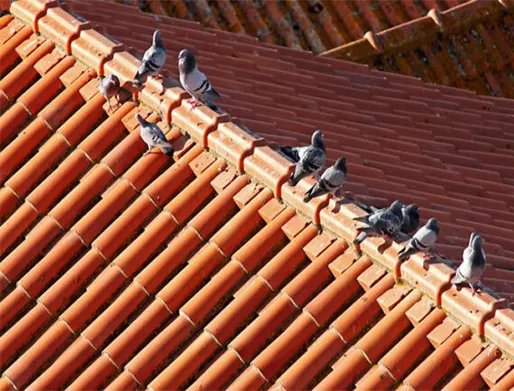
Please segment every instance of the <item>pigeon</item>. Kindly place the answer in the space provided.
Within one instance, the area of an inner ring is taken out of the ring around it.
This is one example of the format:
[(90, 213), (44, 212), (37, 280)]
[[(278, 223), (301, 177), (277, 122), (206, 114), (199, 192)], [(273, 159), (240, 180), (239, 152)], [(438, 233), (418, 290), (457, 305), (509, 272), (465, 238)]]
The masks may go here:
[(291, 147), (287, 146), (278, 148), (280, 149), (278, 150), (291, 160), (296, 163), (295, 170), (288, 182), (291, 186), (295, 186), (301, 179), (317, 171), (323, 167), (326, 157), (325, 147), (323, 141), (323, 134), (321, 130), (316, 130), (313, 134), (311, 140), (311, 145), (300, 147)]
[(140, 125), (140, 135), (142, 139), (147, 145), (148, 149), (143, 156), (149, 153), (153, 147), (159, 147), (164, 154), (171, 156), (174, 151), (172, 145), (167, 140), (161, 129), (155, 124), (149, 122), (142, 118), (141, 114), (136, 114), (136, 118)]
[(387, 208), (381, 209), (369, 215), (354, 218), (354, 220), (365, 222), (369, 227), (360, 227), (356, 230), (360, 233), (354, 241), (354, 245), (359, 245), (367, 236), (382, 236), (386, 235), (393, 236), (399, 232), (403, 221), (402, 210), (403, 205), (400, 201), (396, 200)]
[(467, 248), (463, 252), (463, 260), (451, 282), (456, 285), (466, 283), (470, 286), (474, 296), (475, 294), (475, 284), (480, 282), (481, 278), (484, 273), (486, 264), (486, 256), (484, 251), (481, 246), (483, 241), (482, 237), (477, 233), (473, 232), (470, 236), (470, 240)]
[(198, 70), (198, 67), (196, 59), (193, 53), (185, 49), (180, 51), (178, 58), (178, 65), (181, 84), (184, 88), (192, 97), (191, 101), (192, 105), (191, 110), (203, 103), (213, 110), (217, 111), (217, 107), (213, 101), (221, 98), (218, 92), (213, 87), (205, 74)]
[[(116, 75), (112, 74), (102, 79), (98, 87), (100, 92), (106, 99), (109, 104), (109, 107), (112, 111), (112, 107), (110, 102), (110, 98), (117, 95), (120, 89), (120, 80)], [(119, 104), (118, 98), (117, 103)]]
[(420, 221), (419, 207), (415, 204), (410, 204), (402, 209), (403, 221), (401, 231), (406, 234), (409, 234), (415, 231), (419, 227)]
[(424, 252), (431, 251), (435, 245), (440, 229), (438, 220), (435, 218), (430, 218), (424, 226), (420, 228), (412, 238), (407, 244), (399, 253), (399, 257), (400, 261), (404, 261), (411, 255), (419, 251)]
[(347, 171), (346, 166), (346, 158), (338, 158), (334, 165), (325, 170), (321, 176), (320, 180), (313, 185), (308, 191), (304, 199), (304, 202), (309, 202), (313, 198), (317, 197), (336, 190), (343, 185), (346, 175)]
[(147, 77), (153, 74), (159, 73), (163, 67), (166, 61), (166, 51), (162, 42), (161, 38), (161, 34), (159, 30), (156, 30), (153, 35), (153, 43), (151, 47), (146, 51), (141, 62), (141, 64), (133, 82), (133, 86), (139, 87)]

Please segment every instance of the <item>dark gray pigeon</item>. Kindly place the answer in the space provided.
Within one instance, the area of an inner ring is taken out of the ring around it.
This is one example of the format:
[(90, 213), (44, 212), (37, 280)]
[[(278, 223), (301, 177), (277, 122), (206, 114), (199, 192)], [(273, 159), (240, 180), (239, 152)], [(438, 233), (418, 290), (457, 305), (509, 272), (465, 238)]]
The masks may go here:
[(153, 147), (159, 147), (164, 154), (171, 156), (174, 151), (172, 145), (167, 140), (161, 129), (155, 124), (147, 121), (139, 114), (136, 114), (136, 118), (140, 125), (140, 135), (142, 139), (148, 146), (148, 150), (144, 153), (143, 157), (150, 152)]
[(166, 60), (166, 51), (162, 42), (161, 38), (161, 34), (159, 30), (156, 30), (153, 35), (153, 43), (151, 47), (146, 51), (141, 62), (141, 64), (133, 82), (133, 85), (139, 88), (146, 78), (151, 75), (159, 73), (165, 64)]
[(470, 240), (467, 248), (463, 252), (463, 260), (451, 282), (456, 285), (463, 284), (468, 284), (471, 288), (474, 296), (475, 292), (475, 284), (480, 282), (485, 270), (486, 262), (486, 256), (484, 251), (481, 246), (483, 241), (482, 237), (477, 233), (473, 232), (470, 236)]
[[(120, 89), (120, 80), (116, 75), (112, 74), (102, 79), (98, 87), (100, 92), (106, 99), (109, 105), (109, 108), (112, 109), (111, 103), (110, 102), (110, 98), (117, 95)], [(118, 103), (119, 105), (119, 100)]]
[(420, 219), (419, 208), (416, 204), (410, 204), (402, 209), (403, 221), (401, 231), (406, 234), (409, 234), (413, 232), (418, 229), (420, 223)]
[(304, 199), (304, 202), (309, 202), (313, 198), (317, 197), (336, 190), (341, 187), (344, 183), (346, 176), (347, 171), (346, 166), (346, 158), (340, 158), (336, 160), (334, 165), (325, 170), (321, 176), (320, 180), (315, 183), (308, 191)]
[(202, 103), (206, 105), (213, 110), (217, 111), (217, 107), (213, 101), (221, 98), (217, 91), (213, 87), (205, 74), (198, 70), (198, 67), (196, 59), (193, 53), (184, 49), (179, 53), (178, 60), (178, 65), (180, 77), (180, 81), (185, 90), (192, 96), (192, 109), (198, 106)]
[(278, 148), (280, 149), (278, 150), (291, 160), (296, 163), (295, 170), (288, 182), (291, 186), (295, 186), (301, 179), (319, 170), (323, 167), (326, 157), (325, 147), (323, 141), (323, 134), (321, 130), (316, 130), (313, 134), (311, 140), (311, 145), (300, 147), (291, 147), (287, 146)]
[(359, 233), (357, 237), (354, 241), (354, 245), (359, 245), (366, 237), (375, 236), (394, 236), (399, 232), (403, 221), (402, 212), (402, 207), (403, 205), (400, 201), (396, 200), (387, 208), (381, 209), (369, 215), (355, 218), (353, 219), (368, 224), (368, 227), (360, 227), (356, 229)]
[(431, 251), (435, 245), (439, 234), (440, 229), (438, 220), (435, 218), (430, 218), (424, 226), (419, 229), (416, 233), (409, 241), (405, 247), (399, 252), (399, 257), (400, 261), (404, 261), (411, 255), (417, 252), (424, 252)]

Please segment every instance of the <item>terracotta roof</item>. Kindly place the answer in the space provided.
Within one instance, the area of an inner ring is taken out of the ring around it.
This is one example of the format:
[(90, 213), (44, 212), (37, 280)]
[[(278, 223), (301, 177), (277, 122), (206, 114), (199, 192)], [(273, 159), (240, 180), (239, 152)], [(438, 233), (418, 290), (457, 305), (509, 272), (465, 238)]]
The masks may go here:
[(273, 1), (259, 0), (212, 1), (202, 0), (189, 1), (185, 0), (173, 0), (144, 1), (132, 0), (124, 3), (141, 7), (145, 11), (199, 22), (205, 27), (225, 30), (237, 33), (245, 33), (267, 43), (278, 44), (294, 48), (309, 50), (317, 54), (361, 38), (369, 31), (376, 33), (426, 15), (433, 7), (442, 11), (469, 0), (451, 0), (441, 1), (429, 0), (415, 1), (411, 0), (395, 1), (345, 0), (310, 0), (306, 1), (288, 0), (277, 0)]
[[(353, 204), (320, 198), (304, 205), (300, 200), (312, 179), (302, 181), (295, 190), (284, 184), (293, 167), (270, 148), (270, 140), (304, 141), (315, 123), (325, 130), (332, 158), (344, 152), (349, 158), (352, 177), (348, 188), (357, 194), (372, 197), (437, 200), (450, 209), (423, 210), (424, 215), (435, 213), (443, 222), (444, 237), (460, 243), (472, 226), (465, 221), (484, 216), (477, 226), (489, 240), (490, 281), (509, 286), (511, 224), (508, 192), (512, 174), (504, 145), (473, 139), (487, 131), (504, 141), (513, 138), (508, 128), (512, 102), (481, 97), (462, 91), (425, 85), (415, 79), (374, 72), (365, 67), (259, 43), (247, 37), (200, 29), (196, 24), (164, 18), (159, 22), (110, 3), (94, 2), (97, 24), (124, 15), (117, 28), (122, 40), (141, 48), (148, 44), (149, 30), (159, 26), (172, 59), (178, 46), (196, 47), (213, 82), (224, 96), (223, 108), (239, 119), (201, 107), (192, 111), (181, 88), (170, 87), (160, 96), (161, 83), (151, 78), (139, 95), (141, 107), (126, 99), (113, 113), (97, 91), (98, 75), (116, 73), (123, 82), (131, 80), (140, 62), (122, 46), (91, 29), (91, 23), (64, 12), (55, 1), (25, 0), (13, 3), (9, 15), (0, 17), (0, 53), (3, 59), (0, 84), (1, 174), (2, 241), (0, 323), (1, 389), (133, 389), (138, 388), (245, 389), (269, 387), (287, 389), (356, 387), (363, 389), (398, 386), (406, 389), (495, 387), (504, 390), (514, 385), (512, 332), (514, 328), (514, 313), (489, 289), (473, 297), (468, 288), (457, 289), (448, 283), (455, 272), (440, 259), (426, 263), (417, 255), (400, 265), (396, 257), (400, 244), (385, 249), (381, 239), (365, 240), (361, 257), (346, 245), (356, 234), (351, 218), (364, 212)], [(134, 118), (135, 111), (159, 123), (178, 150), (173, 159), (158, 153), (146, 155)], [(458, 133), (466, 148), (489, 143), (491, 152), (468, 158), (454, 144)], [(454, 176), (469, 190), (446, 190)], [(243, 122), (266, 136), (266, 140), (239, 127)], [(267, 74), (275, 76), (276, 85), (255, 81)], [(444, 130), (449, 141), (432, 140)], [(484, 191), (476, 196), (468, 196), (474, 186)], [(433, 107), (419, 99), (420, 94), (434, 101)], [(401, 103), (407, 111), (401, 115), (393, 111)], [(288, 91), (291, 100), (279, 100)], [(405, 122), (415, 125), (408, 133)], [(323, 225), (321, 234), (313, 222)], [(447, 255), (452, 246), (441, 247)]]
[(366, 64), (380, 70), (414, 76), (429, 82), (473, 90), (480, 94), (514, 98), (514, 77), (510, 67), (514, 38), (512, 31), (514, 2), (507, 0), (431, 0), (373, 1), (357, 0), (263, 1), (176, 1), (128, 1), (158, 15), (167, 15), (199, 21), (203, 26), (248, 34), (259, 38), (264, 42), (278, 44)]
[[(355, 193), (362, 202), (383, 206), (398, 198), (421, 205), (423, 216), (434, 215), (444, 222), (440, 250), (456, 262), (460, 261), (462, 247), (474, 229), (478, 230), (486, 237), (490, 262), (501, 269), (514, 270), (514, 151), (513, 147), (514, 133), (510, 125), (514, 111), (514, 101), (480, 97), (469, 91), (429, 85), (417, 79), (375, 71), (361, 65), (317, 57), (305, 52), (260, 43), (251, 37), (202, 28), (197, 23), (162, 17), (160, 23), (171, 58), (175, 58), (179, 50), (186, 46), (195, 48), (203, 70), (207, 72), (217, 89), (223, 93), (222, 107), (234, 117), (234, 121), (251, 129), (268, 140), (279, 143), (307, 142), (313, 129), (320, 126), (325, 131), (331, 161), (343, 154), (349, 158), (349, 180), (345, 188)], [(113, 27), (109, 14), (97, 12), (86, 1), (71, 2), (70, 8), (92, 21), (103, 31), (131, 46), (137, 54), (142, 55), (156, 22), (153, 16), (142, 15), (136, 8), (98, 2), (113, 12), (122, 12), (125, 18)], [(514, 289), (496, 280), (514, 280), (511, 272), (501, 275), (494, 272), (489, 283), (510, 299)], [(174, 61), (170, 60), (166, 71), (176, 79), (177, 71)], [(138, 26), (133, 26), (132, 21), (140, 21)], [(128, 32), (136, 27), (136, 34)]]
[(514, 76), (511, 65), (514, 48), (513, 17), (514, 3), (506, 0), (489, 1), (475, 0), (446, 10), (434, 8), (428, 15), (378, 33), (368, 33), (365, 37), (333, 49), (323, 54), (343, 59), (367, 64), (377, 69), (414, 76), (429, 82), (470, 89), (480, 94), (511, 98), (514, 98)]

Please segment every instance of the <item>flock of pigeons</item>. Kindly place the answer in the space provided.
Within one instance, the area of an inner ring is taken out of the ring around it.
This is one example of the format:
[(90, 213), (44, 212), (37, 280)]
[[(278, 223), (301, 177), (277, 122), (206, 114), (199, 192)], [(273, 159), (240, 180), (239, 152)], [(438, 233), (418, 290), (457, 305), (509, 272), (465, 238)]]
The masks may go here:
[[(376, 210), (365, 216), (354, 218), (356, 221), (367, 224), (357, 228), (359, 234), (353, 243), (358, 246), (366, 237), (377, 236), (385, 236), (394, 237), (400, 234), (410, 234), (417, 231), (399, 253), (399, 259), (403, 262), (412, 254), (420, 252), (433, 254), (440, 228), (437, 218), (430, 218), (425, 225), (418, 230), (420, 221), (419, 208), (414, 204), (404, 206), (402, 202), (396, 200), (387, 208)], [(216, 111), (214, 100), (220, 99), (220, 95), (215, 91), (205, 74), (199, 71), (195, 56), (189, 50), (182, 50), (178, 57), (178, 66), (181, 84), (191, 96), (191, 110), (203, 103)], [(295, 167), (288, 183), (294, 187), (301, 179), (313, 174), (317, 174), (323, 167), (326, 159), (326, 152), (323, 140), (323, 133), (317, 129), (312, 136), (310, 145), (297, 147), (283, 146), (277, 150), (294, 163)], [(463, 252), (463, 260), (451, 282), (455, 284), (468, 284), (475, 295), (475, 284), (479, 283), (485, 270), (486, 258), (482, 245), (483, 238), (475, 232), (471, 234), (469, 243)], [(325, 170), (305, 195), (304, 202), (328, 193), (334, 193), (343, 186), (347, 174), (346, 159), (342, 157), (337, 159), (334, 165)], [(166, 61), (166, 51), (162, 42), (161, 34), (158, 30), (154, 32), (152, 45), (145, 53), (133, 83), (135, 87), (140, 88), (145, 79), (151, 75), (159, 75)], [(140, 114), (136, 114), (136, 118), (140, 124), (140, 136), (148, 147), (145, 155), (155, 147), (160, 148), (164, 154), (171, 155), (174, 151), (172, 146), (167, 140), (162, 131), (156, 124), (146, 121)], [(99, 89), (110, 104), (110, 98), (117, 96), (120, 89), (120, 80), (114, 75), (109, 75), (100, 82)]]
[[(178, 60), (179, 78), (181, 84), (184, 88), (191, 96), (191, 110), (203, 103), (212, 109), (217, 110), (214, 100), (220, 99), (220, 95), (214, 89), (205, 74), (198, 70), (197, 62), (193, 53), (187, 50), (183, 50), (179, 53)], [(145, 80), (150, 76), (163, 77), (159, 74), (166, 62), (167, 54), (161, 38), (160, 30), (156, 30), (153, 35), (153, 41), (151, 47), (145, 52), (139, 68), (132, 83), (135, 87), (140, 88)], [(140, 115), (136, 113), (136, 118), (140, 125), (140, 133), (141, 137), (148, 147), (148, 151), (145, 154), (149, 153), (154, 147), (160, 148), (163, 153), (168, 155), (172, 155), (174, 151), (172, 146), (167, 140), (163, 132), (156, 124), (148, 122)], [(112, 74), (103, 79), (99, 85), (99, 90), (104, 96), (112, 109), (110, 101), (112, 97), (117, 97), (121, 87), (119, 78), (116, 75)]]

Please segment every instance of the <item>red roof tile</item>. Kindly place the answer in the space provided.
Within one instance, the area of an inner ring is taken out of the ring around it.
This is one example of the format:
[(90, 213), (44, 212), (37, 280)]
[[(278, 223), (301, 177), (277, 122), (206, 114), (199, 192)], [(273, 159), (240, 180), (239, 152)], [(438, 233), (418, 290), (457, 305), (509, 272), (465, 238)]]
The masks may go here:
[[(415, 255), (401, 265), (397, 257), (401, 244), (386, 246), (380, 238), (362, 242), (362, 257), (348, 246), (357, 233), (350, 219), (364, 212), (353, 203), (341, 204), (325, 196), (306, 204), (300, 201), (312, 178), (304, 180), (294, 189), (285, 183), (293, 166), (273, 150), (273, 141), (305, 142), (316, 124), (324, 128), (331, 161), (342, 153), (349, 157), (349, 187), (360, 199), (388, 202), (396, 196), (421, 202), (423, 217), (434, 213), (442, 222), (441, 253), (458, 258), (471, 230), (477, 228), (486, 236), (489, 264), (484, 281), (510, 300), (512, 293), (514, 243), (512, 239), (509, 162), (504, 162), (512, 135), (508, 125), (513, 106), (504, 100), (477, 97), (447, 88), (426, 85), (413, 79), (370, 71), (366, 67), (257, 43), (251, 38), (202, 29), (195, 24), (173, 19), (155, 22), (134, 9), (99, 1), (91, 3), (102, 13), (83, 15), (114, 35), (127, 21), (145, 20), (149, 24), (132, 25), (132, 41), (141, 52), (155, 23), (162, 29), (172, 59), (180, 47), (198, 44), (200, 61), (209, 60), (223, 72), (212, 78), (224, 97), (222, 104), (229, 114), (217, 114), (204, 107), (191, 111), (181, 88), (171, 87), (158, 96), (159, 83), (151, 78), (139, 95), (139, 107), (124, 94), (123, 103), (112, 111), (97, 92), (98, 74), (116, 73), (124, 82), (132, 78), (139, 61), (116, 43), (91, 29), (91, 24), (61, 10), (55, 1), (20, 0), (0, 19), (1, 55), (9, 60), (0, 74), (2, 149), (0, 300), (1, 389), (76, 389), (263, 388), (390, 388), (495, 387), (505, 389), (512, 386), (514, 312), (489, 288), (477, 295), (449, 284), (454, 272), (441, 257), (430, 263)], [(135, 111), (159, 124), (178, 150), (172, 159), (158, 153), (145, 155), (134, 117)], [(453, 110), (435, 109), (420, 97), (420, 90), (440, 102), (451, 101)], [(240, 64), (222, 60), (233, 55), (243, 59), (253, 73), (239, 74)], [(107, 21), (122, 9), (128, 14), (112, 32)], [(258, 77), (270, 70), (277, 87), (263, 86)], [(479, 138), (494, 131), (499, 144)], [(431, 125), (428, 109), (443, 125)], [(281, 77), (283, 69), (291, 69), (291, 77)], [(491, 124), (488, 113), (500, 113)], [(168, 72), (177, 74), (170, 60)], [(228, 115), (239, 109), (240, 118)], [(42, 33), (33, 35), (30, 25)]]
[(514, 88), (510, 71), (508, 65), (511, 61), (512, 43), (511, 31), (513, 3), (509, 1), (499, 0), (491, 1), (471, 0), (473, 1), (443, 2), (422, 2), (431, 7), (435, 7), (425, 16), (419, 13), (418, 18), (406, 23), (377, 31), (352, 42), (347, 42), (322, 54), (347, 60), (360, 62), (381, 70), (415, 76), (425, 81), (472, 90), (479, 94), (505, 97), (510, 98), (514, 97)]

